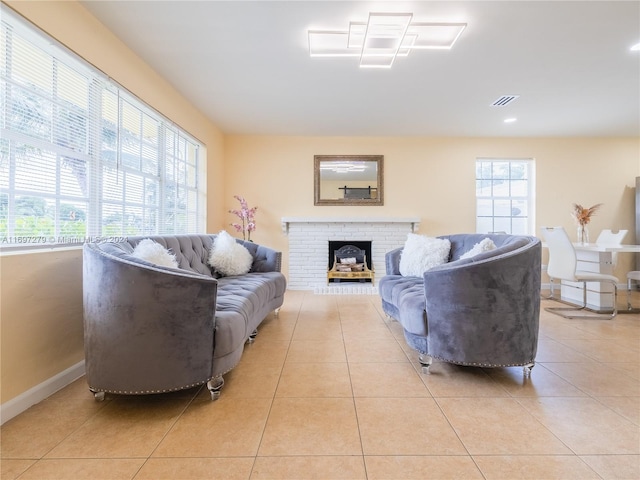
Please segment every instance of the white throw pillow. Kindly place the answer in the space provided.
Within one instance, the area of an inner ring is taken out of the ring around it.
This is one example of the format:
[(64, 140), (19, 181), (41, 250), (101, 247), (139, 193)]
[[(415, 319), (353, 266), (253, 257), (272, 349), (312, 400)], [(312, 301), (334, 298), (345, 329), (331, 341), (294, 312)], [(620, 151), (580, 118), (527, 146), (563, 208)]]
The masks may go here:
[(442, 239), (409, 233), (402, 252), (399, 265), (400, 273), (404, 276), (414, 276), (421, 277), (423, 273), (431, 268), (445, 263), (448, 261), (451, 245), (450, 241), (446, 239)]
[(178, 263), (174, 254), (172, 253), (160, 244), (150, 239), (143, 239), (137, 244), (132, 253), (132, 256), (160, 266), (178, 268)]
[(243, 274), (249, 272), (253, 262), (253, 258), (250, 252), (244, 246), (240, 244), (227, 232), (223, 230), (216, 237), (210, 251), (208, 262), (218, 273), (226, 276)]
[(475, 244), (471, 249), (460, 256), (460, 259), (465, 259), (470, 258), (481, 253), (493, 250), (497, 248), (494, 242), (490, 238), (486, 238)]

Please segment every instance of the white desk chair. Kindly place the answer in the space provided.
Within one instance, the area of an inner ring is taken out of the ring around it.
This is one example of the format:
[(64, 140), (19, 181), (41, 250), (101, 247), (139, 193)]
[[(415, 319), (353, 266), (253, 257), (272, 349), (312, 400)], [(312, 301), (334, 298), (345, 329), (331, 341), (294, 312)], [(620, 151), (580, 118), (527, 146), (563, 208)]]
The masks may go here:
[(631, 271), (627, 273), (627, 307), (628, 311), (635, 312), (637, 311), (640, 312), (640, 308), (633, 308), (631, 304), (631, 294), (632, 280), (635, 281), (640, 282), (640, 271)]
[[(614, 233), (609, 229), (603, 229), (596, 240), (596, 245), (620, 245), (628, 232), (628, 230), (620, 230), (616, 233)], [(612, 256), (612, 264), (615, 269), (617, 262), (617, 253), (613, 251)]]
[(622, 241), (628, 232), (628, 230), (620, 230), (616, 233), (614, 233), (609, 229), (603, 229), (596, 240), (596, 244), (601, 245), (611, 244), (616, 245), (621, 245)]
[(613, 285), (613, 308), (608, 318), (614, 318), (617, 314), (616, 304), (618, 279), (612, 275), (577, 270), (577, 262), (576, 253), (569, 237), (563, 227), (541, 227), (542, 236), (547, 244), (549, 255), (547, 271), (550, 278), (583, 283), (583, 304), (579, 307), (551, 307), (544, 309), (550, 312), (566, 318), (600, 318), (594, 315), (576, 315), (575, 313), (587, 309), (587, 282), (607, 282)]

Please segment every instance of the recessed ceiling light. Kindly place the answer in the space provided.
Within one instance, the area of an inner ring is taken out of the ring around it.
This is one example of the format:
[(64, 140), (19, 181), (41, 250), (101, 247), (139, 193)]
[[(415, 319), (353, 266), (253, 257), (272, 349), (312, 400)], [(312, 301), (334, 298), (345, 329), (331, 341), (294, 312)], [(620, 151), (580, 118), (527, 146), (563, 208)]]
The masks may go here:
[(640, 43), (634, 45), (629, 49), (632, 51), (640, 51)]
[(504, 119), (504, 123), (513, 123), (517, 121), (517, 118), (513, 117), (509, 118)]
[(466, 23), (434, 23), (412, 22), (413, 13), (379, 13), (371, 12), (367, 22), (349, 22), (349, 30), (308, 30), (308, 36), (310, 57), (354, 56), (360, 58), (360, 67), (377, 68), (390, 68), (397, 57), (407, 56), (411, 50), (428, 49), (450, 49), (466, 27)]

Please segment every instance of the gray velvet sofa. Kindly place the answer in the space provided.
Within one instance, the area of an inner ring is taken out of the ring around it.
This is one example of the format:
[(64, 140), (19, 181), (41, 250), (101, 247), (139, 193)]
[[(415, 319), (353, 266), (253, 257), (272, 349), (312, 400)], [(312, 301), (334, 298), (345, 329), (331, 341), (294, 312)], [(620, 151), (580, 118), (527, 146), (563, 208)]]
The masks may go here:
[[(224, 382), (223, 375), (239, 363), (246, 342), (253, 340), (260, 324), (271, 311), (277, 311), (283, 303), (286, 286), (285, 276), (280, 272), (282, 253), (254, 243), (236, 240), (248, 249), (254, 259), (250, 272), (242, 275), (217, 278), (207, 261), (215, 235), (177, 235), (169, 236), (131, 237), (121, 243), (88, 243), (83, 246), (83, 295), (86, 378), (90, 389), (100, 401), (105, 393), (126, 394), (147, 394), (174, 391), (207, 383), (213, 399), (217, 398)], [(180, 268), (162, 267), (132, 256), (133, 249), (143, 238), (150, 238), (175, 254)]]
[[(422, 277), (402, 276), (399, 269), (402, 247), (386, 253), (386, 274), (378, 283), (384, 312), (402, 324), (407, 344), (419, 352), (423, 370), (428, 371), (433, 358), (460, 365), (486, 367), (495, 367), (521, 365), (525, 367), (525, 374), (529, 374), (534, 364), (537, 349), (540, 303), (541, 241), (535, 237), (506, 235), (459, 234), (439, 237), (451, 241), (449, 261), (426, 271)], [(488, 236), (497, 248), (464, 260), (459, 257)]]

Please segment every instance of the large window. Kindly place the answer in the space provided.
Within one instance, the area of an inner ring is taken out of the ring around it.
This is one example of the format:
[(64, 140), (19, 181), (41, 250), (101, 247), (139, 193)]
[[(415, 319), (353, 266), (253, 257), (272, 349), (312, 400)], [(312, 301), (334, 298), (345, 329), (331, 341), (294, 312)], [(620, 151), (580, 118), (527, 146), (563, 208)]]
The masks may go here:
[(79, 243), (107, 237), (171, 233), (194, 233), (204, 230), (204, 202), (202, 147), (197, 141), (95, 69), (10, 12), (3, 5), (0, 44), (0, 246), (26, 246)]
[(476, 159), (476, 229), (477, 233), (502, 232), (513, 234), (534, 234), (535, 175), (534, 166), (534, 161), (530, 159), (484, 159)]

